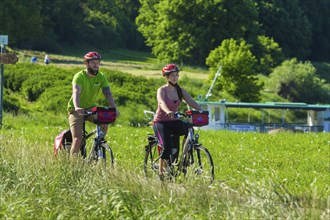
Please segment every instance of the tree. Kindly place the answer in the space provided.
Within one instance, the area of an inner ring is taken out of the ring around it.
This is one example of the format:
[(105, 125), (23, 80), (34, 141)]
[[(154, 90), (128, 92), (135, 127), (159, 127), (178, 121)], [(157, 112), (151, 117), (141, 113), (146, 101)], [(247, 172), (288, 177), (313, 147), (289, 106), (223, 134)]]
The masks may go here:
[(21, 0), (1, 0), (0, 3), (1, 18), (0, 19), (0, 33), (9, 36), (9, 43), (18, 47), (30, 48), (32, 43), (38, 38), (42, 35), (42, 18), (40, 14), (41, 6), (41, 0), (33, 0), (29, 1)]
[(75, 44), (83, 41), (82, 37), (85, 33), (84, 16), (82, 5), (82, 0), (76, 1), (78, 0), (43, 0), (41, 3), (41, 14), (43, 18), (43, 36), (35, 44), (34, 48), (42, 50), (45, 49), (48, 51), (58, 51), (62, 44), (66, 43), (71, 44)]
[(285, 58), (281, 48), (279, 46), (273, 39), (265, 36), (258, 36), (258, 41), (253, 47), (251, 50), (256, 57), (258, 61), (258, 63), (256, 67), (258, 72), (267, 76), (272, 72), (274, 68), (284, 61)]
[(2, 34), (6, 34), (10, 36), (10, 44), (19, 48), (25, 48), (37, 50), (59, 51), (62, 44), (79, 45), (88, 43), (91, 46), (105, 47), (112, 48), (119, 47), (121, 48), (146, 49), (141, 35), (137, 30), (135, 22), (139, 6), (138, 0), (71, 0), (32, 0), (28, 1), (18, 0), (2, 0), (0, 3), (1, 16), (0, 23), (0, 30)]
[(314, 104), (317, 103), (327, 103), (330, 99), (330, 84), (326, 84), (324, 80), (319, 78), (316, 74), (316, 70), (314, 66), (309, 62), (299, 62), (296, 58), (292, 58), (294, 59), (284, 61), (281, 66), (275, 68), (274, 72), (270, 74), (270, 78), (269, 87), (275, 92), (282, 97), (287, 99), (293, 102), (302, 102)]
[(140, 6), (139, 0), (116, 0), (116, 4), (118, 5), (118, 10), (122, 11), (125, 18), (121, 24), (123, 28), (122, 38), (125, 44), (125, 47), (132, 49), (138, 50), (138, 49), (142, 50), (146, 50), (147, 48), (145, 45), (143, 37), (141, 33), (137, 30), (137, 26), (135, 22), (135, 20), (138, 15), (138, 11), (141, 5)]
[(299, 0), (255, 0), (258, 4), (259, 16), (259, 22), (261, 23), (261, 27), (264, 32), (265, 36), (271, 36), (277, 42), (278, 42), (284, 53), (287, 57), (296, 57), (300, 59), (307, 58), (311, 52), (310, 45), (312, 34), (311, 24), (305, 15), (304, 12), (300, 6)]
[(214, 86), (214, 90), (219, 91), (223, 90), (227, 92), (232, 95), (239, 100), (242, 101), (252, 102), (260, 100), (260, 91), (264, 84), (257, 84), (257, 80), (256, 76), (255, 67), (257, 60), (250, 51), (251, 45), (248, 45), (243, 39), (239, 42), (233, 39), (227, 39), (222, 42), (221, 46), (217, 47), (216, 49), (212, 50), (206, 60), (206, 64), (210, 67), (211, 74), (210, 75), (210, 79), (213, 79), (215, 73), (218, 68), (220, 62), (222, 66), (221, 77), (217, 81)]
[(230, 0), (197, 0), (193, 1), (177, 0), (141, 0), (141, 4), (140, 13), (136, 20), (139, 30), (146, 39), (146, 44), (152, 48), (152, 52), (159, 60), (167, 62), (183, 62), (196, 65), (204, 65), (205, 59), (209, 53), (209, 51), (219, 45), (225, 39), (230, 37), (236, 39), (256, 33), (258, 29), (257, 22), (257, 12), (253, 0), (232, 1)]
[(330, 52), (329, 54), (330, 48), (330, 18), (329, 20), (330, 12), (330, 0), (320, 0), (316, 1), (304, 0), (300, 0), (301, 7), (303, 8), (305, 14), (312, 26), (312, 30), (311, 49), (312, 51), (309, 59), (313, 60), (322, 61), (330, 61)]

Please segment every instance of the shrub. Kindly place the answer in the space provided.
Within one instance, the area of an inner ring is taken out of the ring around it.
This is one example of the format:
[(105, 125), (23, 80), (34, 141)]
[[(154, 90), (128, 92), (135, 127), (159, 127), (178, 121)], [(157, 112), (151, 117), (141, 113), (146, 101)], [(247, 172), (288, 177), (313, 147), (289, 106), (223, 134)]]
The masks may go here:
[(316, 74), (316, 70), (314, 66), (309, 62), (300, 62), (295, 58), (283, 62), (281, 66), (275, 68), (274, 72), (270, 74), (270, 80), (268, 86), (270, 88), (277, 94), (286, 99), (293, 102), (320, 103), (327, 103), (330, 99), (330, 85), (324, 82), (326, 81), (319, 78)]

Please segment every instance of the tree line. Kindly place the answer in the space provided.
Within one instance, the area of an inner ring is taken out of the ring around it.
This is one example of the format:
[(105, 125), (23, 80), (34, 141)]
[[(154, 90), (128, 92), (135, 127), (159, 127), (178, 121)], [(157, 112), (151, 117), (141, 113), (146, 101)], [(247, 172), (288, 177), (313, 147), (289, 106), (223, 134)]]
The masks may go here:
[[(180, 65), (208, 66), (210, 71), (209, 80), (212, 81), (221, 63), (222, 68), (221, 77), (215, 82), (213, 99), (217, 100), (227, 95), (236, 100), (250, 102), (261, 101), (261, 92), (265, 87), (265, 83), (259, 80), (258, 74), (271, 78), (273, 91), (290, 101), (313, 103), (326, 103), (330, 96), (330, 88), (329, 79), (320, 77), (313, 65), (308, 61), (330, 61), (330, 34), (329, 27), (330, 1), (326, 0), (311, 1), (307, 0), (197, 0), (190, 1), (182, 0), (32, 0), (28, 1), (18, 0), (1, 0), (0, 7), (2, 18), (0, 22), (0, 33), (9, 34), (11, 47), (49, 51), (59, 51), (64, 45), (73, 45), (77, 47), (84, 45), (110, 49), (119, 48), (138, 50), (149, 50), (162, 62), (174, 62)], [(305, 88), (313, 88), (313, 95), (304, 95)]]
[[(74, 45), (88, 44), (96, 47), (109, 48), (125, 48), (137, 50), (150, 50), (159, 60), (185, 63), (191, 65), (205, 65), (205, 59), (213, 49), (219, 46), (224, 40), (232, 38), (236, 40), (243, 39), (248, 43), (255, 45), (258, 41), (259, 36), (265, 36), (278, 43), (285, 57), (295, 57), (300, 60), (329, 61), (330, 41), (330, 22), (328, 18), (330, 14), (330, 2), (326, 0), (289, 0), (205, 0), (201, 1), (171, 0), (28, 0), (1, 0), (0, 5), (1, 18), (0, 23), (0, 34), (9, 35), (11, 47), (49, 51), (59, 51), (62, 46), (67, 44)], [(263, 52), (256, 47), (256, 54)]]
[(0, 23), (0, 33), (9, 35), (10, 43), (13, 47), (49, 51), (59, 51), (62, 46), (68, 44), (78, 46), (85, 43), (96, 47), (111, 48), (118, 47), (134, 49), (138, 49), (145, 48), (142, 36), (138, 32), (134, 20), (137, 14), (139, 5), (138, 0), (32, 0), (28, 1), (20, 0), (1, 0), (0, 5), (1, 16)]

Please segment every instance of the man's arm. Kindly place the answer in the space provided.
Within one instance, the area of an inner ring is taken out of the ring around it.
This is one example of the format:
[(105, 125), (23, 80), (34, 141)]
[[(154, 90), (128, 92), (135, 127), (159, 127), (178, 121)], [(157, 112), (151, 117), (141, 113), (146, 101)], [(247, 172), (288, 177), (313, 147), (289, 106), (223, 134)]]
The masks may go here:
[(103, 93), (108, 102), (110, 107), (116, 108), (116, 105), (111, 92), (110, 89), (110, 88), (108, 85), (106, 88), (105, 86), (102, 90)]
[(182, 89), (183, 97), (187, 104), (191, 107), (199, 111), (202, 111), (203, 109), (191, 96), (187, 91), (181, 88)]
[(84, 113), (82, 108), (80, 106), (80, 97), (81, 89), (79, 85), (73, 84), (72, 87), (72, 89), (73, 103), (75, 111), (79, 114), (83, 114)]
[(108, 102), (110, 107), (111, 107), (116, 108), (116, 111), (117, 117), (118, 117), (120, 113), (119, 112), (117, 108), (116, 107), (116, 105), (111, 91), (109, 86), (105, 87), (102, 90), (103, 93)]

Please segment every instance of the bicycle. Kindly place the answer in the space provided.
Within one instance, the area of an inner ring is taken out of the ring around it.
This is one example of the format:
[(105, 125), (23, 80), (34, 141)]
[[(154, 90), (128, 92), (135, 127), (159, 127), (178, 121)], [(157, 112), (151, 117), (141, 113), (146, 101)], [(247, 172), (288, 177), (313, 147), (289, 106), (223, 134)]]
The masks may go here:
[[(104, 134), (101, 130), (100, 125), (103, 124), (110, 124), (115, 122), (116, 118), (116, 108), (96, 107), (89, 111), (84, 111), (83, 133), (82, 142), (80, 150), (80, 153), (83, 159), (89, 163), (98, 162), (102, 162), (105, 166), (107, 163), (105, 162), (109, 161), (110, 167), (114, 167), (114, 158), (113, 151), (104, 138)], [(69, 153), (70, 151), (72, 140), (72, 136), (69, 129), (62, 132), (55, 138), (54, 149), (54, 154), (56, 155), (58, 150), (61, 150), (62, 148)], [(91, 117), (94, 124), (96, 124), (96, 128), (92, 131), (88, 133), (86, 129), (85, 121), (90, 118)], [(88, 139), (95, 134), (92, 146), (88, 155), (87, 154), (86, 144)]]
[[(182, 155), (178, 157), (176, 161), (173, 161), (174, 152), (170, 155), (165, 174), (167, 179), (171, 180), (176, 178), (183, 172), (184, 177), (193, 176), (204, 182), (211, 184), (214, 179), (214, 166), (212, 158), (207, 148), (204, 147), (199, 141), (199, 136), (198, 131), (196, 134), (194, 127), (200, 127), (208, 124), (208, 111), (201, 112), (197, 111), (187, 111), (186, 114), (178, 112), (175, 114), (177, 118), (186, 118), (189, 125), (188, 133), (186, 139), (183, 140)], [(145, 147), (144, 168), (144, 173), (146, 177), (155, 176), (159, 176), (159, 161), (162, 148), (156, 136), (152, 134), (147, 134), (148, 143)], [(145, 115), (150, 113), (150, 111), (145, 111)]]

